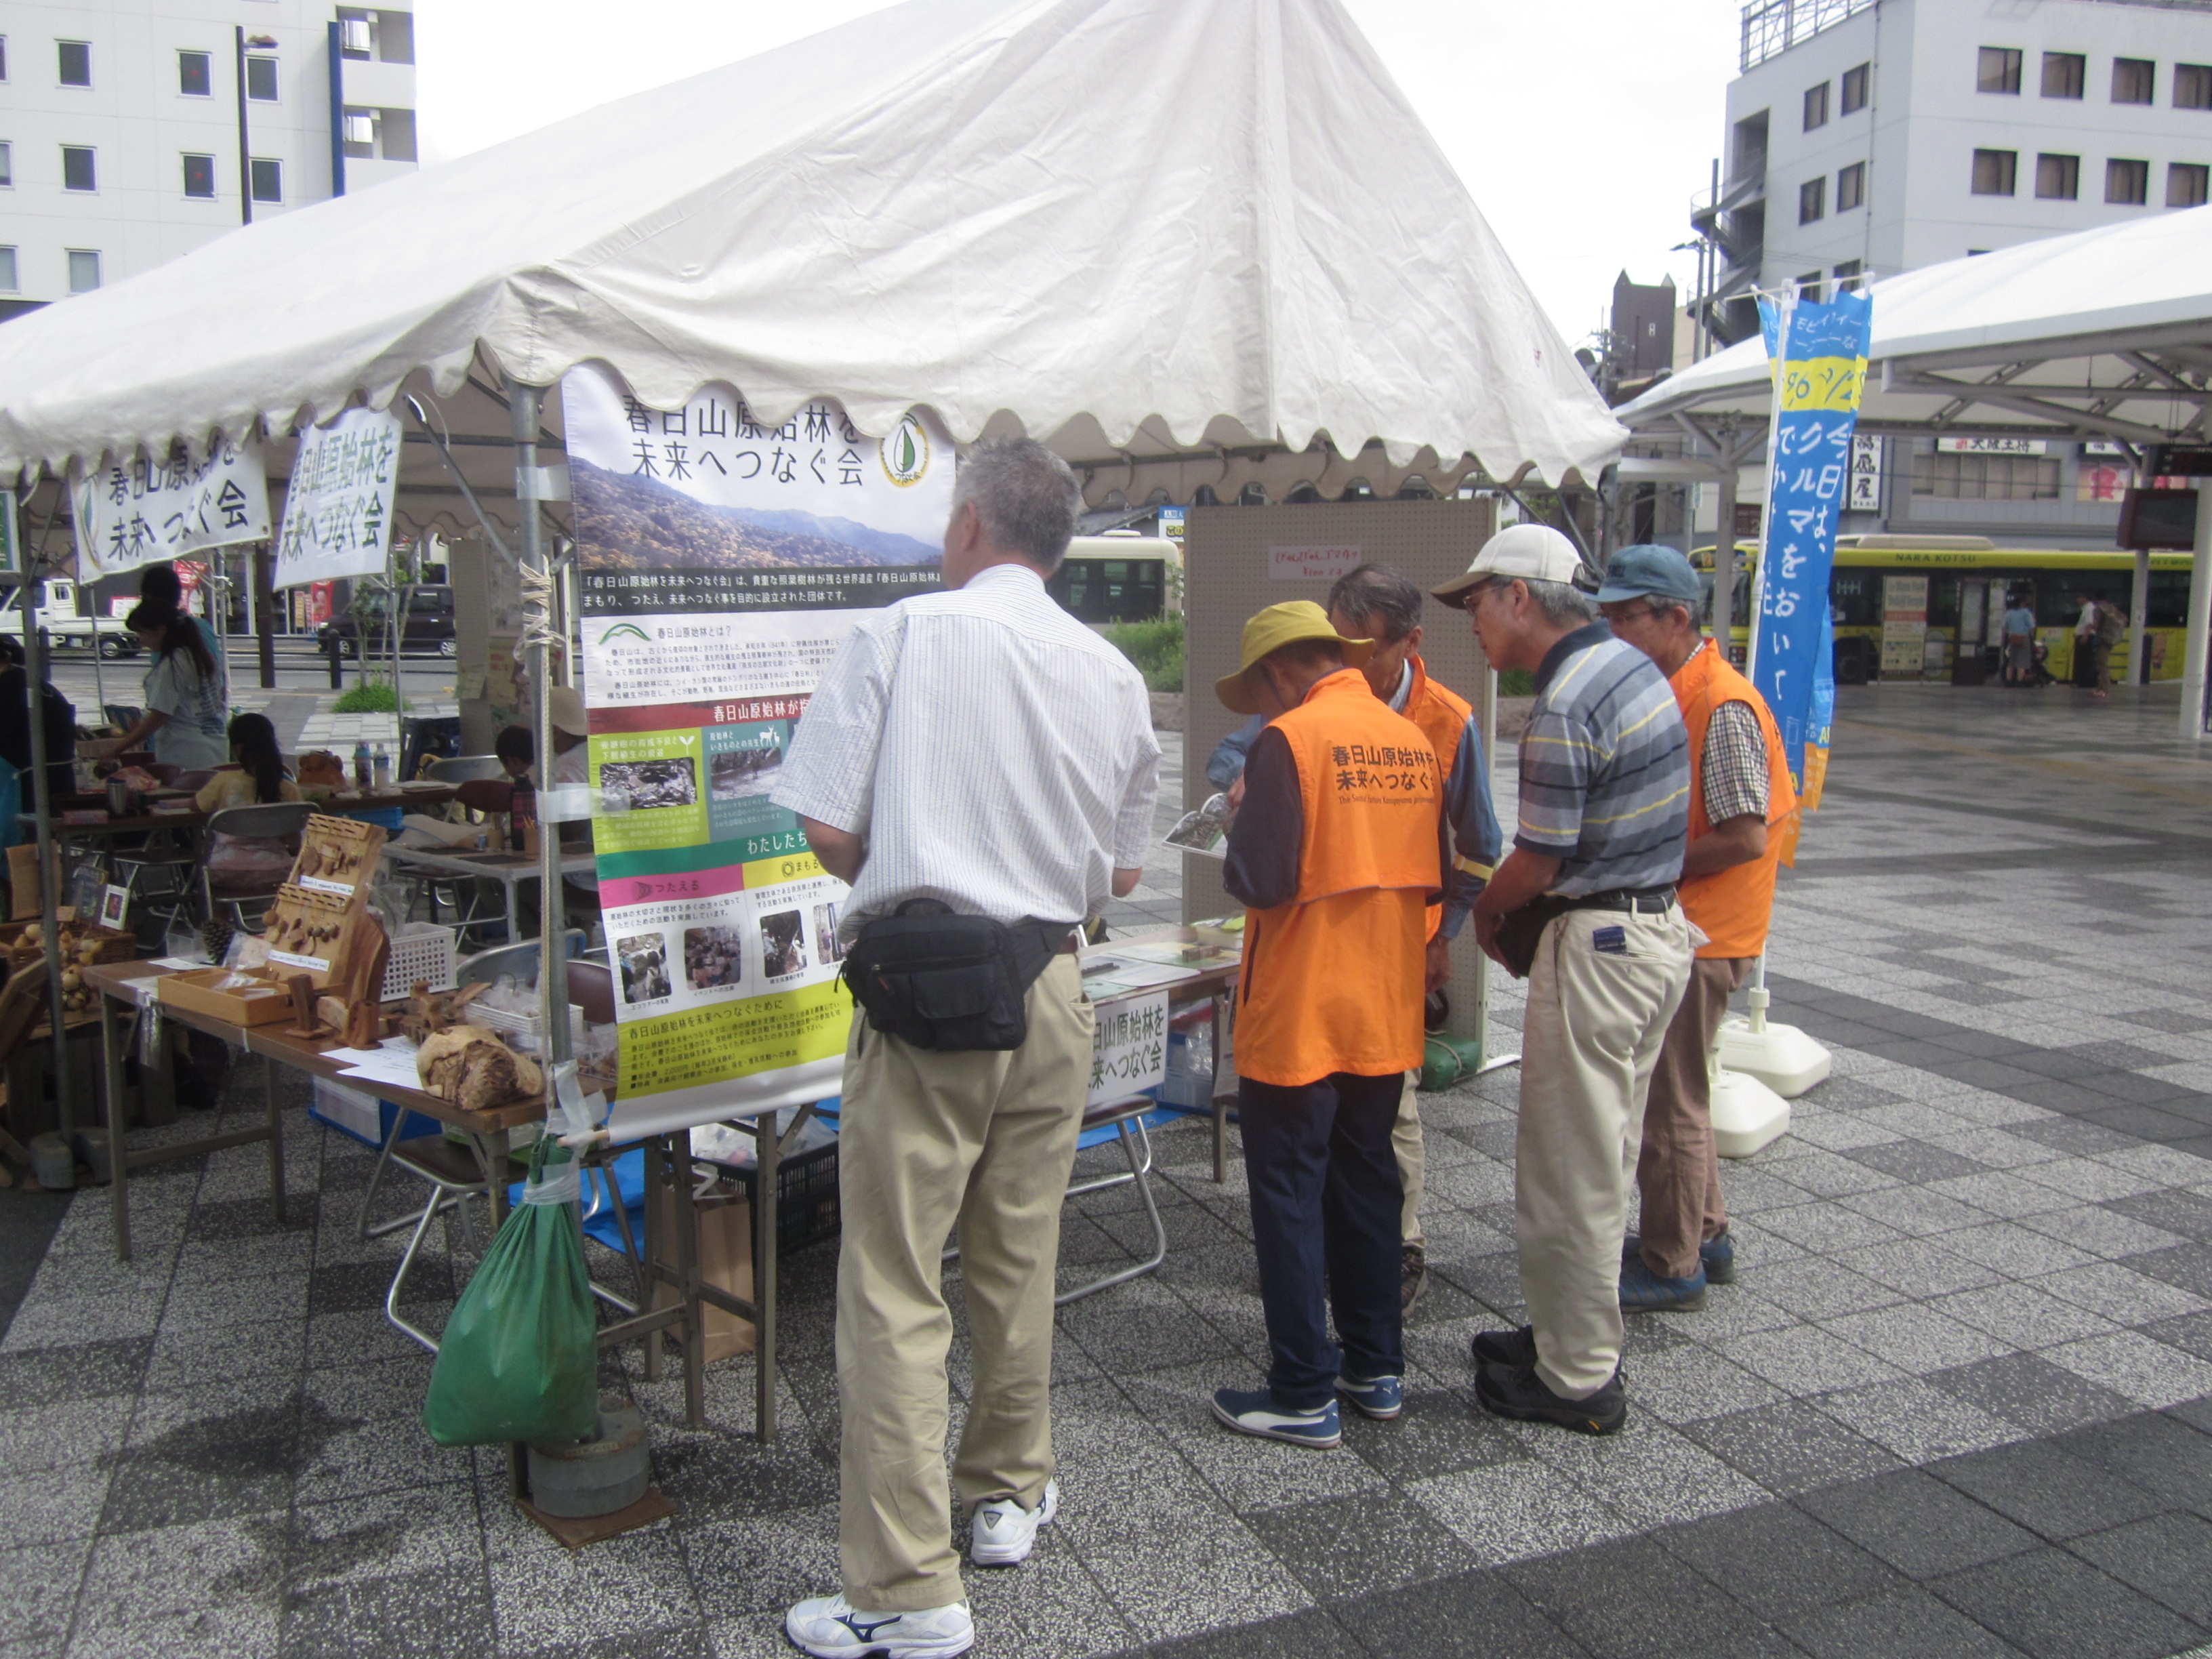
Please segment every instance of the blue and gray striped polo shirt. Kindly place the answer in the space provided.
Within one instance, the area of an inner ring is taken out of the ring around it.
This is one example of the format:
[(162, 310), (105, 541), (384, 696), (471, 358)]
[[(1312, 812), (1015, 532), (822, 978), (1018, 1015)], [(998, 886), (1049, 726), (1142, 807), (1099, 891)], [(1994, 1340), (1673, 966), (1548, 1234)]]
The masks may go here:
[(1570, 632), (1550, 649), (1534, 675), (1536, 702), (1520, 744), (1518, 847), (1564, 861), (1551, 890), (1571, 897), (1613, 890), (1650, 888), (1676, 882), (1682, 866), (1691, 795), (1691, 760), (1686, 731), (1672, 688), (1652, 660), (1599, 623)]

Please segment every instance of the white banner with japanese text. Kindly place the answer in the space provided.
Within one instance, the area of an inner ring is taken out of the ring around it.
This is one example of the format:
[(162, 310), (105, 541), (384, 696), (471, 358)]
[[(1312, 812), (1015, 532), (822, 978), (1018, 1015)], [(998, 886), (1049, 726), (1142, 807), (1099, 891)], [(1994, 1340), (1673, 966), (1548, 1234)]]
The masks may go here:
[(112, 464), (74, 477), (72, 489), (73, 522), (83, 576), (90, 580), (228, 545), (268, 540), (270, 535), (270, 515), (262, 450), (257, 440), (239, 444), (220, 441), (207, 456), (193, 460), (180, 449), (170, 464), (160, 465), (142, 458)]
[(399, 468), (401, 424), (397, 416), (358, 407), (346, 411), (327, 427), (314, 428), (300, 435), (276, 549), (274, 586), (283, 589), (342, 578), (383, 574), (387, 568)]
[(836, 923), (847, 889), (821, 869), (793, 815), (769, 800), (793, 729), (822, 672), (860, 617), (938, 585), (955, 465), (950, 438), (918, 412), (882, 439), (858, 433), (836, 404), (819, 401), (769, 427), (727, 386), (707, 386), (676, 410), (647, 409), (602, 370), (572, 369), (562, 386), (579, 579), (594, 836), (605, 927), (617, 974), (621, 1054), (617, 1127), (627, 1136), (836, 1095), (851, 1014)]

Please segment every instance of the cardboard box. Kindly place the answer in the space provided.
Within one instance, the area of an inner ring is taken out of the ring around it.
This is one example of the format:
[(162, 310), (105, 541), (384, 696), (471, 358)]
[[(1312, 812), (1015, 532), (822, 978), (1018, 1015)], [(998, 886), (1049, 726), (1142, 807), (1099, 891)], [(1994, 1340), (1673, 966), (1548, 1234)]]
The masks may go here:
[(216, 967), (165, 975), (157, 981), (159, 1000), (167, 1005), (208, 1015), (241, 1026), (262, 1025), (291, 1018), (294, 1008), (287, 988), (254, 974)]

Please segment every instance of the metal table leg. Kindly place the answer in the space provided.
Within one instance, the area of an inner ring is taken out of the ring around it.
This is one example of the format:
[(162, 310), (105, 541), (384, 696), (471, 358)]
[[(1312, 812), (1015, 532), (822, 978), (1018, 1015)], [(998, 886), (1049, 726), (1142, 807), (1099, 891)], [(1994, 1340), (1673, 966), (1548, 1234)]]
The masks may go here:
[[(648, 1310), (661, 1305), (658, 1267), (666, 1247), (667, 1223), (665, 1184), (671, 1177), (665, 1140), (656, 1139), (645, 1142), (644, 1241), (647, 1291), (643, 1304)], [(645, 1340), (644, 1380), (656, 1383), (661, 1377), (664, 1352), (663, 1333), (658, 1327), (648, 1332)]]
[(125, 1149), (121, 1064), (112, 999), (104, 992), (98, 996), (102, 1051), (102, 1079), (106, 1102), (106, 1125), (109, 1146), (111, 1200), (113, 1238), (118, 1261), (129, 1262), (131, 1259), (128, 1206), (128, 1156)]
[[(776, 1354), (780, 1164), (783, 1148), (775, 1111), (769, 1111), (756, 1118), (757, 1183), (754, 1302), (757, 1312), (757, 1427), (761, 1442), (772, 1444), (776, 1437)], [(805, 1118), (802, 1114), (794, 1119), (793, 1134)]]
[(664, 1138), (665, 1155), (675, 1180), (677, 1265), (684, 1304), (684, 1371), (687, 1425), (695, 1430), (704, 1428), (703, 1395), (704, 1335), (699, 1254), (698, 1220), (687, 1133)]
[(264, 1091), (271, 1189), (270, 1194), (274, 1217), (280, 1227), (285, 1221), (285, 1204), (283, 1131), (276, 1085), (276, 1062), (273, 1058), (264, 1056)]

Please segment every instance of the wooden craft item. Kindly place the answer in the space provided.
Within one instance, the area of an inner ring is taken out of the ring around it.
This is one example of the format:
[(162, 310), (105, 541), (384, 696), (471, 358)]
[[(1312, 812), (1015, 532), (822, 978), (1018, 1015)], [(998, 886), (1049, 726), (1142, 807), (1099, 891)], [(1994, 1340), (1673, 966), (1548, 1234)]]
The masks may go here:
[(356, 1008), (365, 1005), (374, 1008), (380, 1006), (383, 986), (390, 958), (390, 939), (374, 917), (363, 915), (359, 922), (346, 982), (346, 994), (349, 1004)]
[(324, 1029), (317, 1016), (313, 981), (308, 974), (298, 973), (291, 975), (284, 981), (289, 991), (295, 1022), (284, 1035), (313, 1041), (322, 1036)]
[(497, 1033), (481, 1026), (460, 1024), (434, 1033), (417, 1050), (417, 1072), (425, 1091), (465, 1109), (489, 1109), (514, 1102), (535, 1098), (544, 1091), (544, 1074), (537, 1060), (510, 1049)]
[(351, 1006), (344, 1029), (344, 1040), (348, 1047), (364, 1049), (374, 1048), (381, 1039), (383, 1023), (380, 1006), (373, 1001), (360, 1001)]
[(431, 994), (425, 981), (416, 981), (406, 1009), (400, 1018), (400, 1029), (420, 1046), (432, 1036), (464, 1022), (468, 1004), (489, 988), (481, 981), (446, 993)]
[(380, 826), (358, 820), (317, 814), (310, 816), (302, 833), (301, 850), (288, 879), (290, 884), (342, 896), (360, 904), (374, 877), (386, 832)]

